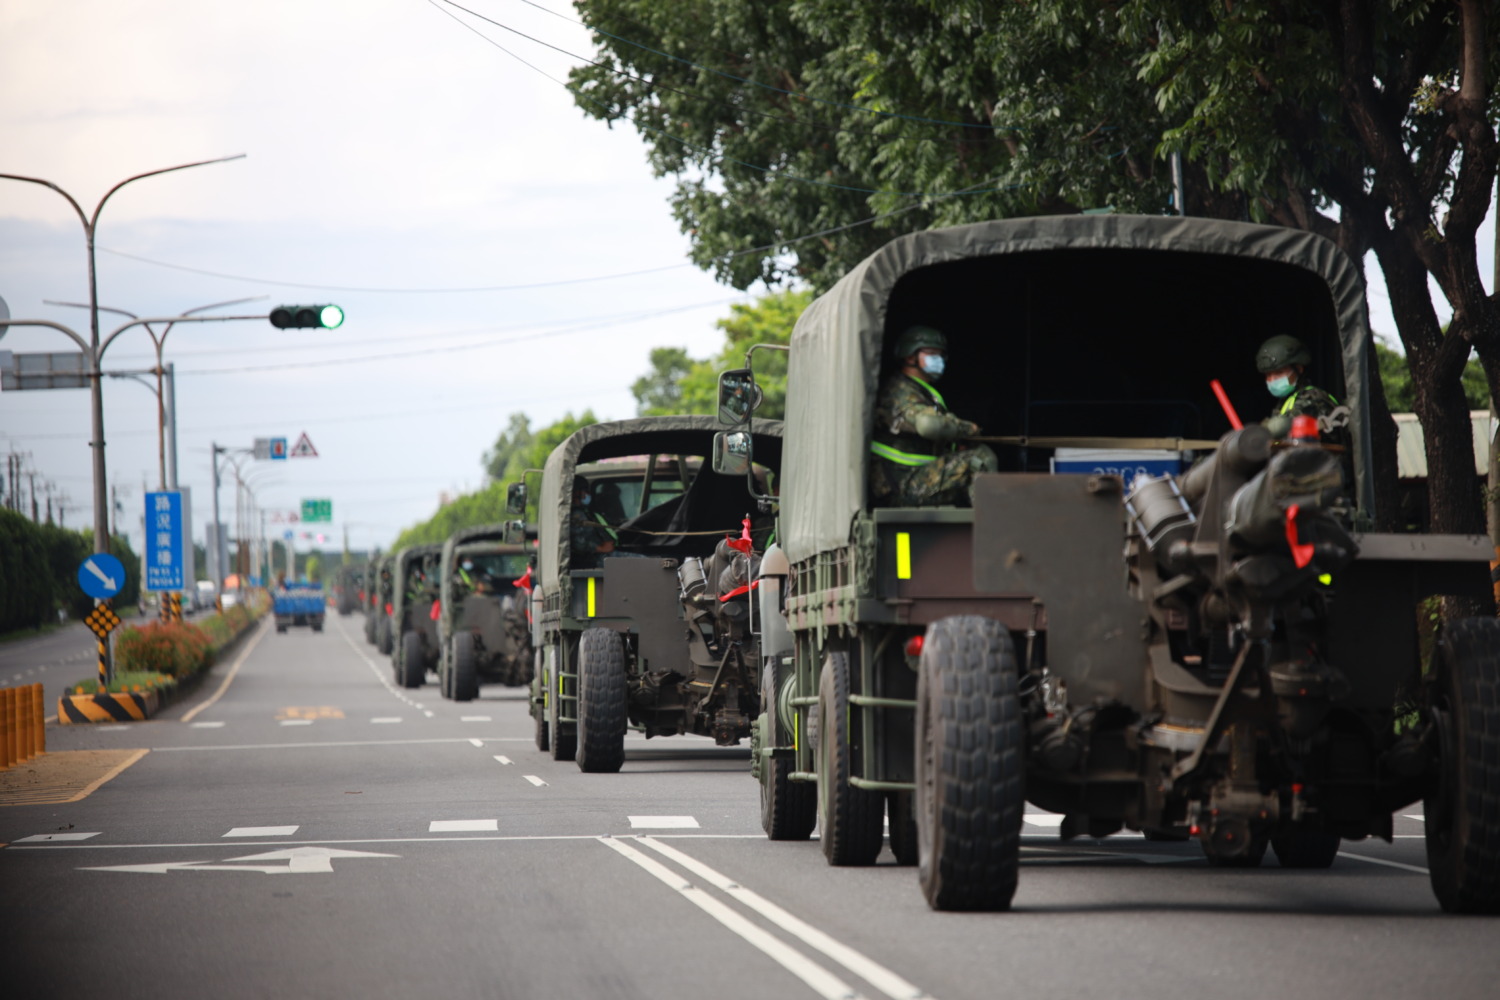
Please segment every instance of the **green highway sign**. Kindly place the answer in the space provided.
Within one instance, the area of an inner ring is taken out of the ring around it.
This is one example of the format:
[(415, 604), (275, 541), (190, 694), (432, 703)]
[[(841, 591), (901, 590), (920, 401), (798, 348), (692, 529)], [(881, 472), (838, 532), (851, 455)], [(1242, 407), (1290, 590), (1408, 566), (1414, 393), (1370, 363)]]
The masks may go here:
[(303, 499), (301, 503), (301, 513), (300, 517), (302, 522), (330, 522), (332, 518), (332, 506), (331, 499)]

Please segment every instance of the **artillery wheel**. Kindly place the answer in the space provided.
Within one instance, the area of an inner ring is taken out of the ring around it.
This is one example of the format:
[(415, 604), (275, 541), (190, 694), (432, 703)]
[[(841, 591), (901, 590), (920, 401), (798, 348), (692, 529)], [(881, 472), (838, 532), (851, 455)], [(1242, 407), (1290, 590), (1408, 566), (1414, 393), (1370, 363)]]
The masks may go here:
[(470, 701), (477, 697), (480, 689), (475, 665), (474, 634), (467, 632), (457, 632), (452, 639), (449, 679), (450, 697), (457, 701)]
[(410, 631), (403, 634), (401, 656), (399, 662), (399, 679), (403, 687), (410, 689), (419, 688), (425, 679), (425, 666), (423, 662), (421, 636), (416, 631)]
[(862, 866), (874, 864), (883, 846), (884, 801), (882, 795), (853, 785), (855, 749), (851, 744), (850, 709), (850, 670), (848, 654), (831, 651), (823, 665), (819, 687), (818, 779), (817, 784), (820, 836), (823, 852), (829, 863), (836, 866)]
[(918, 863), (918, 843), (914, 792), (889, 792), (886, 797), (889, 838), (889, 845), (898, 865), (913, 866)]
[(977, 616), (955, 616), (939, 620), (928, 628), (919, 666), (915, 752), (919, 880), (930, 907), (939, 910), (1008, 910), (1017, 886), (1024, 793), (1024, 737), (1015, 652), (1009, 633), (997, 621)]
[(590, 628), (582, 633), (579, 648), (577, 718), (577, 762), (581, 771), (595, 773), (612, 773), (620, 770), (625, 756), (623, 743), (627, 727), (627, 697), (624, 647), (618, 633), (606, 628)]
[(1437, 678), (1429, 706), (1437, 732), (1437, 768), (1424, 801), (1427, 858), (1433, 890), (1445, 912), (1473, 914), (1500, 914), (1500, 771), (1494, 764), (1500, 760), (1500, 619), (1464, 619), (1449, 628), (1443, 641)]
[[(759, 762), (761, 817), (763, 829), (770, 840), (807, 840), (817, 823), (817, 786), (811, 782), (792, 781), (789, 776), (795, 770), (796, 760), (777, 760), (766, 757)], [(784, 682), (781, 660), (773, 658), (762, 666), (760, 689), (760, 716), (754, 725), (764, 734), (762, 744), (767, 747), (781, 746), (789, 741), (790, 731), (784, 731), (780, 718), (778, 695)]]
[(1270, 845), (1281, 867), (1293, 869), (1326, 869), (1332, 865), (1339, 849), (1340, 839), (1338, 835), (1321, 831), (1298, 831), (1270, 838)]
[(575, 759), (577, 744), (576, 730), (565, 732), (560, 720), (561, 710), (561, 700), (559, 696), (562, 691), (563, 681), (560, 675), (564, 662), (564, 649), (559, 647), (555, 665), (548, 678), (547, 711), (552, 757), (559, 761), (571, 761)]

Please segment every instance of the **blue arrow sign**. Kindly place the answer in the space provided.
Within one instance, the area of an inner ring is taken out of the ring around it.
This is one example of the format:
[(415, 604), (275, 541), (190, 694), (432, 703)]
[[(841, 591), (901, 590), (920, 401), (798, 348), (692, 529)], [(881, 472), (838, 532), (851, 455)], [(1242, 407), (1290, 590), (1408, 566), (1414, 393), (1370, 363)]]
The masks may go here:
[(108, 599), (119, 592), (125, 581), (125, 570), (119, 559), (107, 553), (99, 553), (86, 558), (80, 565), (77, 576), (81, 587), (88, 596), (98, 599)]

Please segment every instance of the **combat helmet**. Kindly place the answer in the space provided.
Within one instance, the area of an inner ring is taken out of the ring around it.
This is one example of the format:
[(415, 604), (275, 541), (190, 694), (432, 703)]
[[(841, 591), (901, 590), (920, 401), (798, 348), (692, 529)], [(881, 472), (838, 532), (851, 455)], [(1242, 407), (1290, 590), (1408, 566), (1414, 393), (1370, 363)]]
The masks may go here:
[(1259, 348), (1256, 355), (1256, 365), (1259, 372), (1265, 374), (1292, 366), (1309, 366), (1312, 362), (1311, 356), (1305, 345), (1299, 340), (1289, 335), (1281, 334), (1267, 339)]
[(900, 360), (911, 356), (923, 349), (934, 349), (947, 352), (947, 342), (945, 336), (935, 328), (923, 325), (914, 325), (906, 329), (896, 340), (892, 352), (893, 358)]

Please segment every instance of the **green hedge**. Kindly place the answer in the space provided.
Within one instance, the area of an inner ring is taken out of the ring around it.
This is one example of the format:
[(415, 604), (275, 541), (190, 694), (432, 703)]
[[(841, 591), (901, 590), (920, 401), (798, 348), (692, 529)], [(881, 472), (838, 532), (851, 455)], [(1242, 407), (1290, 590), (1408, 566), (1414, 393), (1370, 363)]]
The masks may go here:
[[(60, 608), (81, 619), (93, 608), (93, 601), (82, 590), (77, 581), (77, 568), (93, 550), (92, 533), (72, 530), (49, 524), (38, 524), (13, 511), (0, 509), (0, 633), (26, 628), (37, 628), (56, 619), (56, 613)], [(135, 604), (139, 593), (140, 563), (123, 536), (113, 539), (112, 550), (126, 568), (126, 580), (114, 603), (117, 607)]]
[(263, 590), (250, 595), (248, 605), (238, 605), (195, 622), (152, 623), (123, 629), (115, 645), (115, 668), (117, 675), (125, 673), (157, 673), (180, 681), (212, 665), (220, 651), (252, 625), (267, 609), (270, 600)]

